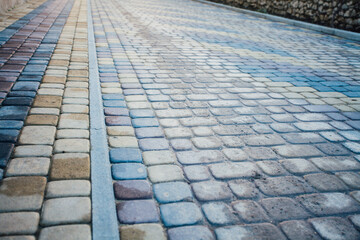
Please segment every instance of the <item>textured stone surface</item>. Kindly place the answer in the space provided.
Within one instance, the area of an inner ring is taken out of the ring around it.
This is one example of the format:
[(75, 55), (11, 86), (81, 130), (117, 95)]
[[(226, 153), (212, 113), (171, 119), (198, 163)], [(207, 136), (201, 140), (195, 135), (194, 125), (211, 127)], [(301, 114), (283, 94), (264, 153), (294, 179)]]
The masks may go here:
[(12, 211), (31, 210), (40, 210), (43, 200), (46, 183), (46, 178), (38, 176), (30, 176), (26, 177), (12, 177), (4, 179), (0, 187), (0, 212)]
[(320, 191), (327, 191), (325, 192), (334, 191), (343, 191), (348, 189), (348, 187), (337, 177), (333, 175), (319, 173), (321, 174), (313, 174), (305, 175), (304, 177), (307, 182), (315, 188), (319, 190)]
[(51, 146), (37, 145), (28, 145), (24, 146), (18, 146), (15, 148), (14, 155), (16, 157), (50, 157), (52, 153), (52, 148)]
[(58, 139), (60, 140), (56, 140), (54, 146), (54, 150), (56, 153), (75, 152), (89, 152), (90, 148), (90, 144), (89, 140), (85, 139)]
[(190, 166), (184, 167), (184, 171), (186, 178), (190, 181), (195, 181), (208, 180), (210, 177), (210, 173), (207, 167), (206, 166), (198, 165), (192, 165), (194, 166)]
[(223, 163), (210, 165), (210, 170), (214, 177), (218, 179), (228, 179), (244, 177), (248, 177), (256, 175), (259, 171), (255, 164), (253, 163), (247, 162), (244, 162), (240, 163)]
[(90, 222), (91, 218), (91, 205), (90, 198), (82, 197), (69, 197), (65, 198), (58, 198), (47, 200), (44, 203), (41, 218), (41, 224), (46, 226), (51, 225), (56, 225), (72, 223), (86, 223)]
[(261, 203), (271, 218), (280, 221), (288, 219), (305, 219), (309, 217), (310, 216), (300, 204), (289, 198), (269, 198), (261, 201)]
[(143, 164), (135, 163), (123, 163), (119, 164), (116, 164), (112, 165), (112, 175), (114, 179), (119, 180), (139, 179), (146, 179), (147, 175), (146, 169)]
[(111, 162), (115, 163), (120, 162), (142, 162), (142, 158), (140, 150), (135, 148), (116, 148), (110, 150), (110, 158)]
[(88, 154), (78, 153), (67, 153), (63, 154), (58, 154), (54, 155), (50, 172), (50, 177), (52, 180), (71, 179), (89, 179), (90, 175), (90, 160)]
[(183, 178), (183, 174), (181, 168), (175, 165), (159, 165), (155, 166), (152, 166), (148, 167), (148, 171), (149, 179), (154, 183), (171, 181), (182, 180)]
[(46, 190), (46, 197), (48, 198), (65, 197), (88, 196), (90, 195), (91, 186), (89, 181), (83, 180), (64, 180), (60, 181), (52, 181), (48, 183)]
[(322, 154), (319, 150), (314, 147), (310, 145), (291, 145), (289, 146), (283, 146), (275, 147), (274, 149), (277, 153), (283, 157), (295, 157), (299, 158), (304, 157), (314, 157), (321, 156)]
[(225, 183), (216, 181), (204, 181), (206, 182), (193, 183), (192, 186), (195, 195), (197, 199), (201, 201), (220, 200), (227, 200), (231, 198), (232, 194), (230, 190)]
[(359, 211), (360, 205), (349, 196), (342, 193), (319, 193), (321, 194), (316, 194), (304, 195), (297, 197), (301, 204), (311, 212), (316, 215), (319, 216), (333, 214), (345, 213), (349, 213)]
[(154, 193), (155, 193), (155, 197), (159, 203), (166, 203), (182, 201), (190, 201), (192, 198), (192, 194), (190, 188), (186, 183), (182, 182), (171, 182), (169, 183), (161, 183), (153, 185)]
[(240, 218), (246, 222), (263, 222), (268, 220), (269, 219), (266, 213), (262, 207), (260, 205), (253, 201), (247, 200), (240, 200), (242, 201), (237, 201), (233, 203), (233, 207), (238, 214)]
[(166, 238), (163, 230), (160, 224), (137, 224), (135, 225), (122, 226), (120, 229), (120, 238), (124, 240), (153, 240), (151, 239), (165, 240)]
[(273, 196), (289, 195), (293, 194), (297, 194), (313, 192), (315, 191), (302, 179), (297, 177), (275, 177), (273, 178), (263, 179), (259, 179), (255, 181), (256, 185), (259, 186), (259, 189), (266, 194)]
[(31, 175), (39, 175), (44, 176), (48, 174), (50, 163), (50, 159), (48, 158), (44, 158), (38, 157), (40, 158), (15, 158), (11, 160), (8, 166), (6, 173), (7, 176), (12, 176)]
[(197, 226), (189, 226), (172, 228), (168, 230), (168, 233), (169, 239), (174, 240), (179, 240), (183, 239), (194, 240), (198, 239), (209, 240), (214, 240), (215, 238), (213, 234), (207, 227), (203, 226), (195, 225)]
[(201, 164), (206, 163), (219, 162), (225, 159), (225, 158), (221, 153), (221, 152), (214, 150), (208, 150), (204, 151), (193, 151), (179, 152), (177, 153), (177, 157), (180, 163), (185, 165), (190, 164)]
[(143, 158), (144, 164), (149, 165), (168, 164), (170, 164), (174, 162), (175, 161), (175, 157), (173, 153), (165, 150), (166, 151), (151, 151), (143, 152)]
[(237, 217), (233, 214), (231, 209), (230, 208), (230, 207), (225, 204), (220, 202), (221, 203), (207, 203), (203, 205), (202, 204), (202, 209), (206, 217), (211, 224), (218, 225), (223, 225), (232, 224), (236, 222), (237, 221)]
[(33, 234), (37, 231), (39, 220), (39, 214), (36, 212), (16, 212), (12, 213), (0, 213), (0, 233), (1, 235), (20, 234)]
[(144, 223), (148, 223), (157, 222), (159, 221), (159, 217), (155, 203), (153, 200), (135, 200), (133, 201), (129, 201), (121, 202), (117, 204), (117, 210), (118, 218), (120, 222), (125, 224)]
[(258, 189), (256, 188), (255, 184), (250, 181), (244, 180), (239, 179), (239, 180), (228, 181), (230, 182), (228, 183), (230, 188), (235, 195), (240, 198), (251, 198), (256, 197), (259, 193)]
[(58, 122), (58, 117), (53, 115), (29, 115), (26, 120), (25, 123), (27, 125), (47, 125), (56, 126)]
[(136, 148), (138, 147), (138, 143), (136, 138), (127, 136), (117, 136), (115, 137), (110, 137), (109, 140), (109, 144), (111, 147), (120, 148)]
[(118, 199), (134, 199), (151, 198), (152, 196), (152, 190), (150, 185), (148, 181), (142, 180), (126, 180), (124, 181), (119, 181), (114, 183), (114, 187), (115, 197)]
[(53, 108), (60, 108), (61, 104), (61, 102), (62, 98), (59, 96), (54, 96), (40, 95), (36, 97), (34, 103), (33, 102), (33, 107), (42, 107)]
[(170, 204), (161, 205), (160, 207), (161, 217), (165, 226), (170, 227), (174, 226), (191, 225), (200, 222), (202, 219), (202, 215), (200, 209), (193, 203), (172, 203)]
[(319, 218), (311, 219), (310, 222), (315, 229), (319, 234), (322, 237), (326, 239), (358, 239), (360, 236), (359, 232), (347, 221), (341, 218), (334, 217), (331, 217), (327, 218)]
[(167, 140), (160, 138), (146, 138), (148, 139), (143, 139), (139, 140), (139, 146), (141, 150), (146, 151), (150, 151), (165, 150), (169, 149), (169, 145), (167, 141)]
[(217, 239), (221, 240), (230, 239), (242, 239), (242, 238), (254, 240), (257, 239), (267, 239), (265, 238), (272, 239), (286, 239), (286, 237), (282, 234), (278, 228), (271, 224), (266, 223), (264, 224), (259, 224), (239, 226), (224, 227), (216, 229), (215, 232)]
[(89, 225), (81, 224), (75, 224), (73, 225), (66, 225), (60, 226), (48, 227), (41, 229), (40, 235), (39, 238), (41, 240), (50, 239), (59, 240), (63, 239), (76, 240), (74, 239), (83, 240), (90, 240), (91, 238), (91, 229)]
[(297, 220), (293, 220), (291, 221), (287, 221), (280, 223), (280, 226), (283, 231), (289, 239), (293, 240), (298, 239), (306, 239), (319, 240), (321, 239), (317, 232), (312, 229), (309, 223), (308, 223), (304, 221)]
[(25, 126), (22, 131), (19, 141), (20, 144), (44, 144), (51, 145), (54, 143), (56, 128), (51, 126)]

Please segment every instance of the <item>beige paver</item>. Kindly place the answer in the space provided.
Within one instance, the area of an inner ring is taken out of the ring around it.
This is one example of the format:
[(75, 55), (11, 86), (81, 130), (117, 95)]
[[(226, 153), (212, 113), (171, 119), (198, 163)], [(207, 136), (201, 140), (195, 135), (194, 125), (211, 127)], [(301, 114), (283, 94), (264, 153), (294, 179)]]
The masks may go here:
[(56, 153), (75, 152), (89, 152), (90, 150), (90, 144), (89, 140), (85, 139), (59, 139), (55, 141), (54, 148), (54, 152)]
[(58, 122), (58, 117), (54, 115), (49, 115), (43, 114), (45, 115), (29, 115), (26, 120), (25, 123), (27, 125), (47, 125), (56, 126)]
[(148, 167), (148, 174), (149, 178), (153, 183), (164, 182), (180, 180), (183, 180), (183, 173), (180, 167), (179, 167), (175, 165), (155, 165), (157, 166), (152, 166)]
[(89, 225), (83, 224), (76, 224), (72, 225), (64, 225), (49, 227), (43, 228), (40, 233), (39, 240), (46, 240), (50, 239), (55, 240), (64, 240), (62, 239), (71, 240), (91, 240), (91, 229)]
[(55, 108), (60, 108), (61, 104), (62, 97), (60, 96), (52, 96), (42, 95), (37, 95), (33, 104), (33, 107), (38, 107)]
[(52, 145), (54, 142), (56, 127), (52, 126), (25, 126), (22, 131), (19, 139), (19, 143), (22, 144), (37, 144)]
[(52, 152), (52, 148), (51, 146), (41, 145), (20, 145), (15, 148), (14, 155), (16, 157), (47, 157), (51, 156)]
[(65, 198), (58, 198), (47, 200), (45, 201), (41, 216), (41, 224), (45, 226), (54, 225), (66, 224), (71, 223), (86, 223), (90, 222), (91, 218), (91, 207), (90, 198), (84, 197), (69, 197)]
[(39, 176), (28, 176), (26, 177), (13, 177), (5, 178), (2, 182), (0, 189), (0, 212), (9, 211), (37, 210), (39, 210), (41, 207), (44, 195), (44, 192), (46, 184), (46, 178)]
[(135, 225), (127, 225), (120, 227), (120, 238), (123, 240), (136, 240), (134, 239), (150, 240), (154, 239), (161, 240), (165, 240), (166, 238), (163, 230), (160, 224), (137, 224)]
[(88, 154), (80, 153), (66, 153), (64, 154), (55, 154), (52, 161), (52, 166), (50, 172), (50, 180), (73, 179), (89, 179), (90, 175), (90, 160)]
[(6, 176), (9, 177), (11, 176), (34, 175), (46, 176), (48, 174), (50, 163), (50, 159), (48, 158), (44, 158), (40, 157), (36, 158), (32, 158), (28, 157), (30, 158), (15, 158), (11, 160), (9, 164), (6, 172)]
[(56, 132), (56, 137), (57, 139), (66, 138), (82, 138), (89, 139), (89, 134), (90, 136), (89, 130), (77, 129), (61, 129)]
[[(58, 128), (61, 129), (88, 129), (89, 127), (89, 118), (87, 114), (77, 114), (73, 113), (75, 114), (61, 114), (59, 123)], [(69, 106), (69, 108), (73, 105)]]
[(107, 131), (108, 135), (115, 136), (133, 136), (135, 135), (134, 128), (130, 126), (109, 126), (108, 128), (107, 126)]
[[(0, 213), (0, 235), (21, 234), (33, 234), (37, 231), (39, 220), (39, 214), (36, 212), (16, 212), (12, 213)], [(8, 238), (11, 239), (16, 239), (16, 237), (12, 238)], [(22, 238), (25, 239), (25, 240), (30, 238)]]
[(128, 148), (134, 147), (138, 147), (138, 143), (136, 138), (135, 137), (123, 136), (118, 136), (114, 137), (109, 137), (109, 145), (112, 147), (130, 147)]
[(67, 197), (90, 196), (91, 187), (90, 182), (85, 180), (62, 180), (60, 181), (52, 181), (48, 183), (46, 193), (46, 198)]
[(169, 151), (145, 151), (147, 152), (143, 152), (143, 160), (145, 165), (155, 165), (166, 164), (170, 164), (174, 163), (176, 158), (175, 157), (173, 153)]

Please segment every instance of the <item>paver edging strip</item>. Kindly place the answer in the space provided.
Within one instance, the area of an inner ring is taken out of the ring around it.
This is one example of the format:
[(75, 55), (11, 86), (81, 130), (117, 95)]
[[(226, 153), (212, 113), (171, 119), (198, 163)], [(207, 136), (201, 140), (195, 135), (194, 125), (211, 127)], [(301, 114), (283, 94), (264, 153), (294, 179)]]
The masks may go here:
[(286, 18), (273, 15), (249, 10), (235, 7), (219, 3), (212, 2), (207, 0), (191, 0), (206, 4), (211, 5), (230, 10), (250, 15), (275, 21), (280, 22), (307, 29), (327, 34), (345, 38), (351, 40), (360, 41), (360, 33), (352, 32), (344, 30), (323, 26), (296, 20)]
[(90, 0), (87, 0), (88, 6), (88, 42), (89, 64), (89, 82), (90, 104), (90, 126), (91, 162), (92, 210), (92, 236), (94, 240), (101, 239), (119, 239), (119, 233), (115, 205), (115, 200), (112, 185), (111, 169), (108, 152), (108, 147), (106, 135), (106, 130), (104, 120), (103, 108), (99, 78), (93, 23), (92, 21), (91, 6)]

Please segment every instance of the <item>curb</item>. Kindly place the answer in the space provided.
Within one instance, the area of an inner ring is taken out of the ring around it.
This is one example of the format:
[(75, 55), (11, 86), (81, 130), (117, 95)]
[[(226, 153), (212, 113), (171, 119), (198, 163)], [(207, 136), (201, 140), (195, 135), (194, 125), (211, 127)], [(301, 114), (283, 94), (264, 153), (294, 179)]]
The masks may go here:
[(253, 11), (235, 7), (223, 4), (212, 2), (204, 0), (191, 0), (196, 1), (201, 3), (219, 7), (233, 11), (258, 17), (263, 18), (274, 21), (280, 22), (307, 29), (335, 36), (344, 38), (355, 41), (360, 41), (360, 33), (357, 33), (339, 29), (328, 27), (323, 26), (291, 19), (263, 13)]
[(106, 129), (104, 121), (104, 116), (97, 60), (97, 56), (91, 10), (91, 5), (90, 0), (87, 0), (88, 15), (88, 36), (89, 68), (89, 82), (90, 104), (90, 126), (91, 162), (92, 210), (92, 236), (94, 240), (111, 239), (119, 239), (119, 233), (116, 213), (114, 192), (113, 192), (111, 171), (106, 133)]

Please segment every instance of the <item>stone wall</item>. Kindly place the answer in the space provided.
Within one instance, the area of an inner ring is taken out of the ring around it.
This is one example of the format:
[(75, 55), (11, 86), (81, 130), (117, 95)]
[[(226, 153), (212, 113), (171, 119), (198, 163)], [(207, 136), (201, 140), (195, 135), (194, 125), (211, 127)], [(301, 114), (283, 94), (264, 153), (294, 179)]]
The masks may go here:
[(26, 2), (26, 0), (0, 0), (0, 14), (4, 14), (5, 13), (9, 10), (10, 10), (17, 5)]
[(214, 2), (223, 3), (229, 5), (271, 14), (285, 17), (309, 22), (337, 28), (344, 29), (356, 32), (360, 32), (360, 0), (209, 0)]

